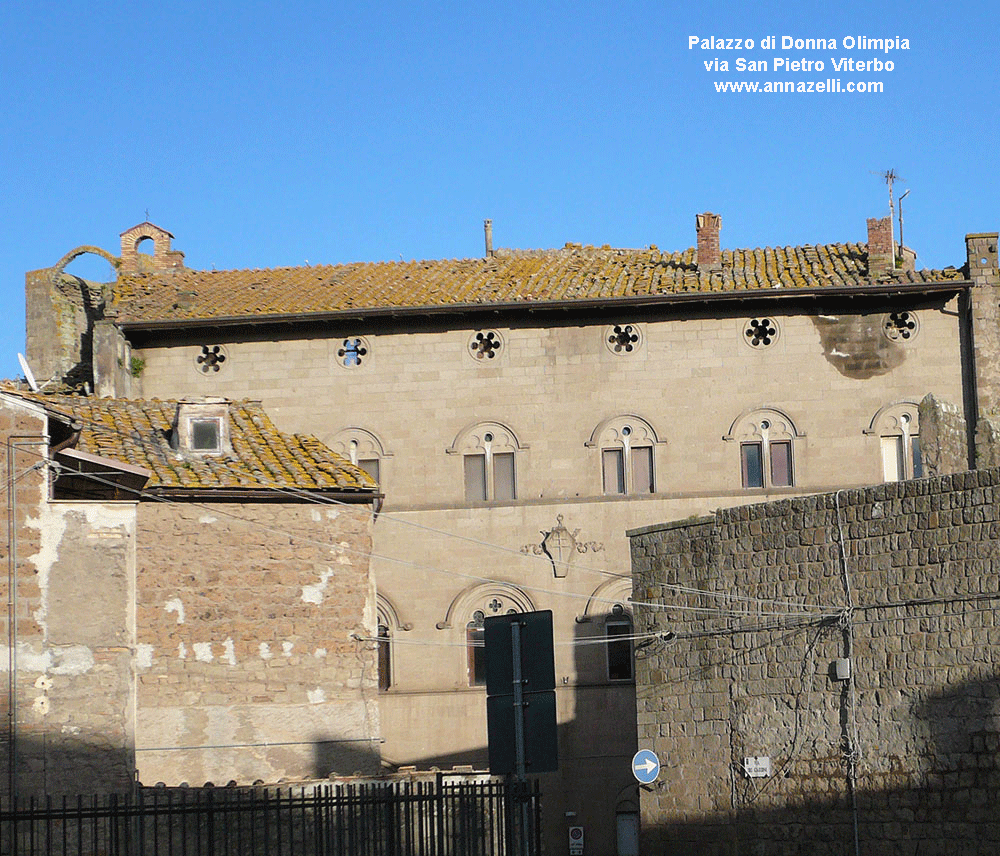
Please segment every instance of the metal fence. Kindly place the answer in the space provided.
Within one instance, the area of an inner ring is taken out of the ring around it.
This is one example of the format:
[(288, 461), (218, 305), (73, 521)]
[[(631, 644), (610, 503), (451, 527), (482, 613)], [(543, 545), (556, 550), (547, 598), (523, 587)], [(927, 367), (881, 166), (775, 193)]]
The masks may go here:
[(439, 776), (436, 780), (337, 785), (325, 784), (285, 788), (211, 788), (185, 789), (139, 788), (135, 795), (49, 799), (0, 806), (0, 855), (5, 856), (268, 856), (494, 856), (532, 856), (540, 852), (539, 833), (540, 798), (537, 783), (525, 785), (496, 780), (450, 783)]

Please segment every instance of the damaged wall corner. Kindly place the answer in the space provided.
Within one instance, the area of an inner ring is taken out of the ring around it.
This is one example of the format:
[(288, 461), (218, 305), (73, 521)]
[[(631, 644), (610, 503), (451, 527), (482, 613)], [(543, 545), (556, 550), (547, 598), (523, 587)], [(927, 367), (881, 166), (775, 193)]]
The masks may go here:
[(939, 400), (932, 394), (928, 394), (919, 403), (920, 446), (925, 476), (937, 476), (967, 471), (969, 458), (967, 446), (966, 420), (960, 407), (949, 402)]

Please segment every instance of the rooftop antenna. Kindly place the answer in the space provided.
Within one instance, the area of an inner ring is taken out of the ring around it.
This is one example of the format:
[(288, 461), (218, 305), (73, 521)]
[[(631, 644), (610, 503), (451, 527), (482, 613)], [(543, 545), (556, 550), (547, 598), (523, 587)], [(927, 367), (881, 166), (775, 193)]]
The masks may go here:
[[(881, 177), (887, 185), (889, 190), (890, 224), (890, 231), (892, 228), (892, 222), (895, 215), (895, 209), (893, 196), (894, 184), (897, 181), (905, 182), (906, 180), (896, 173), (894, 169), (891, 168), (886, 171), (875, 173)], [(895, 259), (895, 241), (893, 240), (893, 245), (892, 249), (893, 255)]]
[(20, 365), (30, 389), (34, 392), (39, 392), (39, 388), (32, 371), (30, 368), (24, 355), (19, 352), (17, 355)]
[(898, 216), (899, 222), (899, 241), (900, 251), (902, 254), (902, 249), (904, 245), (903, 240), (903, 218), (902, 203), (906, 196), (910, 193), (910, 189), (908, 189), (898, 198), (899, 208), (899, 212)]

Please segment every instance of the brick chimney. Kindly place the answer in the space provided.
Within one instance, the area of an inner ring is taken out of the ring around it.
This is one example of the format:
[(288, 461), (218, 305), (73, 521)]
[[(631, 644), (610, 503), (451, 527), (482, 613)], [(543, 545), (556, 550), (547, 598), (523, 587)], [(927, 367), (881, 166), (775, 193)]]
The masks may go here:
[(721, 216), (708, 212), (696, 215), (697, 254), (696, 261), (700, 271), (712, 271), (721, 269), (721, 255), (719, 234), (721, 227)]
[(894, 267), (894, 247), (892, 221), (891, 216), (880, 218), (867, 218), (868, 240), (868, 272), (870, 276), (893, 271)]

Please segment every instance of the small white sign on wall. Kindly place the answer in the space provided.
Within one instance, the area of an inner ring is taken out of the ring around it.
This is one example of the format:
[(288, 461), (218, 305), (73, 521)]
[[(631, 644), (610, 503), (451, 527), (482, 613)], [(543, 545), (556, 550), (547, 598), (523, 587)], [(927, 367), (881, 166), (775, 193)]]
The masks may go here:
[(760, 756), (758, 757), (746, 757), (744, 760), (744, 771), (749, 778), (763, 778), (770, 777), (772, 773), (771, 760), (768, 756)]

